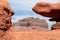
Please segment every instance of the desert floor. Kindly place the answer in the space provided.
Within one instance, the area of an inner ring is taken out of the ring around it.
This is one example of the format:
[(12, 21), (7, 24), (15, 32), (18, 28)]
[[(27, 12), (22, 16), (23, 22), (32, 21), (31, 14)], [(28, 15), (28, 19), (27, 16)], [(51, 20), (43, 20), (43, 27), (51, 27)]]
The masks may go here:
[(32, 31), (26, 32), (28, 31), (22, 32), (24, 31), (19, 32), (15, 32), (11, 31), (12, 32), (9, 31), (6, 35), (6, 37), (10, 39), (11, 40), (60, 40), (60, 30), (53, 30), (51, 31), (41, 31), (43, 32)]

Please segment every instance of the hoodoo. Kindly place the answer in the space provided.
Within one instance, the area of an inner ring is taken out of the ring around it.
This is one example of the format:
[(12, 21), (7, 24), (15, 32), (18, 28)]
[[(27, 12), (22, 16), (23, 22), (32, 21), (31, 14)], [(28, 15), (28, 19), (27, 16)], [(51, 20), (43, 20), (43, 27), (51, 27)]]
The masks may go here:
[(49, 17), (53, 19), (52, 21), (59, 21), (60, 19), (60, 3), (55, 3), (55, 4), (43, 2), (40, 2), (36, 4), (32, 9), (32, 10), (38, 14), (43, 15), (41, 16)]
[(8, 0), (0, 0), (0, 37), (2, 37), (6, 32), (7, 31), (11, 28), (9, 27), (12, 27), (11, 16), (14, 15), (14, 12), (10, 7), (7, 1)]
[[(43, 2), (39, 2), (31, 9), (38, 14), (43, 16), (45, 17), (49, 17), (52, 18), (48, 20), (50, 21), (55, 21), (59, 23), (60, 21), (60, 3), (51, 3)], [(54, 23), (54, 25), (55, 25), (55, 24)]]

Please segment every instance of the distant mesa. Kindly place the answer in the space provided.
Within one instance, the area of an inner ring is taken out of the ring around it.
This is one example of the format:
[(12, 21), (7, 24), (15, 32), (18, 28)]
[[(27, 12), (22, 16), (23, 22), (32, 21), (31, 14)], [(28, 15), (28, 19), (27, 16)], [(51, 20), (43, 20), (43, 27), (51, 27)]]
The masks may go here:
[[(27, 27), (32, 26), (36, 26), (43, 27), (48, 28), (47, 25), (46, 21), (45, 21), (41, 19), (32, 17), (27, 17), (29, 18), (24, 18), (24, 19), (17, 21), (19, 22), (13, 23), (13, 26), (26, 26)], [(45, 26), (46, 26), (47, 27), (45, 27)]]
[[(47, 22), (41, 19), (32, 17), (27, 17), (29, 18), (25, 18), (21, 20), (20, 20), (17, 22), (13, 23), (14, 28), (17, 27), (16, 29), (19, 28), (18, 29), (20, 28), (21, 31), (22, 28), (26, 28), (22, 30), (26, 30), (25, 29), (28, 31), (28, 29), (31, 30), (31, 29), (38, 30), (46, 30), (44, 29), (48, 30), (48, 24), (46, 23)], [(18, 26), (20, 27), (18, 28), (17, 26)]]

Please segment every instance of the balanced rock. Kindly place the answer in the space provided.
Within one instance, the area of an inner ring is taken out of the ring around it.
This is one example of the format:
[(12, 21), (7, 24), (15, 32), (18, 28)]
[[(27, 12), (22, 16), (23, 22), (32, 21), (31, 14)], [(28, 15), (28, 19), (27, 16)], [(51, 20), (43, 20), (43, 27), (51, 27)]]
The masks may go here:
[(49, 21), (60, 21), (60, 3), (53, 3), (55, 4), (51, 3), (43, 2), (39, 2), (31, 9), (38, 14), (39, 14), (43, 16), (53, 18)]
[[(32, 8), (33, 11), (36, 12), (37, 14), (44, 16), (44, 17), (50, 17), (51, 19), (49, 19), (49, 21), (55, 21), (58, 22), (51, 27), (53, 29), (57, 29), (60, 28), (60, 26), (59, 27), (60, 23), (59, 22), (60, 22), (60, 3), (47, 3), (47, 2), (39, 2)], [(59, 23), (59, 24), (58, 23)]]
[(8, 0), (0, 0), (0, 33), (1, 35), (0, 36), (4, 34), (5, 34), (6, 31), (10, 29), (11, 26), (12, 28), (11, 16), (15, 14), (14, 13), (12, 9), (10, 7), (7, 1)]

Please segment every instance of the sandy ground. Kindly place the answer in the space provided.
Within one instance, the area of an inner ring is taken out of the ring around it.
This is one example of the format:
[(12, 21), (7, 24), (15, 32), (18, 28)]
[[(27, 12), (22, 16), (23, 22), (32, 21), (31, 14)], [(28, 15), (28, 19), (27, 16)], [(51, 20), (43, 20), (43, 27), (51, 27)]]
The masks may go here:
[[(23, 32), (8, 32), (8, 34), (6, 34), (7, 38), (11, 38), (9, 39), (11, 40), (60, 40), (60, 30), (55, 30), (51, 31), (45, 31), (41, 32), (33, 31), (25, 32), (27, 31)], [(8, 40), (8, 39), (7, 39), (7, 40)]]

